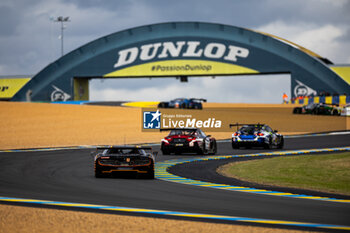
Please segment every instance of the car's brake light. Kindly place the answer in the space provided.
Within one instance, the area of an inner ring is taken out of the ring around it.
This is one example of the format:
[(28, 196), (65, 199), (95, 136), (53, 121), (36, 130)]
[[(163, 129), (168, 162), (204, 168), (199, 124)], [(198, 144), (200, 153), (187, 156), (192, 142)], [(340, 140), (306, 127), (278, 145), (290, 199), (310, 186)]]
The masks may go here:
[(260, 136), (264, 136), (264, 134), (262, 133), (258, 133), (255, 135)]
[(110, 159), (110, 157), (106, 156), (103, 156), (99, 158), (103, 159)]
[(239, 133), (235, 132), (234, 135), (235, 136), (239, 136)]

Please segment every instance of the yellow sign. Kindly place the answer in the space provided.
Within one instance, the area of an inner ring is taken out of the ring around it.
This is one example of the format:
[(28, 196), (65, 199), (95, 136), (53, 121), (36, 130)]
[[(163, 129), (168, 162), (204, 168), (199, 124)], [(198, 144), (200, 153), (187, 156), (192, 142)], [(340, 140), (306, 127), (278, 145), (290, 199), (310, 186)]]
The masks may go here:
[(30, 79), (31, 78), (7, 78), (3, 79), (0, 79), (0, 98), (3, 99), (9, 99), (13, 97)]
[(346, 82), (350, 85), (350, 66), (336, 66), (332, 67), (329, 67), (338, 75)]
[(199, 75), (222, 75), (245, 74), (254, 74), (259, 73), (258, 71), (238, 65), (219, 62), (212, 61), (198, 60), (169, 60), (165, 61), (161, 61), (142, 64), (129, 67), (122, 69), (117, 70), (108, 74), (104, 75), (104, 77), (123, 77), (138, 76), (142, 77), (147, 76), (153, 77), (158, 76), (176, 76)]

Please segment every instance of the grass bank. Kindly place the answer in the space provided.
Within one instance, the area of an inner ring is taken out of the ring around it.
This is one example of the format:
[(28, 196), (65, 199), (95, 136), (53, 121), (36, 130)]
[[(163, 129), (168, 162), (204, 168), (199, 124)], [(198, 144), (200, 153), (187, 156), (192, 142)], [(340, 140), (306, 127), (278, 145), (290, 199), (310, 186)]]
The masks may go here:
[(283, 157), (279, 157), (257, 160), (226, 164), (218, 169), (218, 172), (223, 175), (237, 178), (241, 180), (262, 184), (305, 189), (326, 192), (341, 194), (350, 195), (350, 152), (335, 154), (314, 155)]

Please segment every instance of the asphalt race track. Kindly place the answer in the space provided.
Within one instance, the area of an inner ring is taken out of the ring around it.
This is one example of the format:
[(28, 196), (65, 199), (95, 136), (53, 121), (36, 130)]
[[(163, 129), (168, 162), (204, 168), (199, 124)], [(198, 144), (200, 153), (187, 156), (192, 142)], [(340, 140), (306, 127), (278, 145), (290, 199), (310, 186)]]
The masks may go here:
[[(317, 223), (350, 226), (350, 204), (274, 196), (213, 189), (158, 180), (152, 180), (123, 177), (95, 179), (93, 169), (93, 158), (89, 149), (81, 149), (77, 150), (70, 150), (0, 153), (1, 160), (0, 167), (0, 196), (37, 199), (68, 202), (118, 206), (198, 213), (269, 219), (291, 221)], [(314, 136), (294, 138), (285, 139), (285, 150), (321, 148), (349, 146), (350, 134), (342, 135)], [(203, 166), (199, 169), (190, 170), (185, 167), (174, 168), (173, 172), (206, 180), (219, 179), (214, 170), (217, 165), (212, 166), (208, 160), (208, 166)], [(247, 149), (233, 150), (228, 142), (219, 142), (218, 147), (218, 155), (226, 155), (255, 153), (265, 151), (258, 149)], [(160, 153), (157, 157), (157, 162), (172, 159), (197, 157), (194, 155), (178, 155), (164, 156)], [(160, 150), (156, 145), (155, 150)]]

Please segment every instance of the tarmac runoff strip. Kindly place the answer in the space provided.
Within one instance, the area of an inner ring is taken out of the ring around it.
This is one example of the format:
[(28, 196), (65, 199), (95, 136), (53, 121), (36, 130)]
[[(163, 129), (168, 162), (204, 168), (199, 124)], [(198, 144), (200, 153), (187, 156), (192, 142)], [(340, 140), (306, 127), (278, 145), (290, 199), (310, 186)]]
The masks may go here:
[(234, 186), (223, 184), (219, 184), (197, 180), (194, 180), (172, 174), (168, 172), (168, 169), (173, 166), (180, 164), (202, 161), (218, 160), (225, 159), (248, 157), (273, 156), (301, 155), (316, 153), (333, 152), (350, 151), (350, 147), (338, 147), (334, 148), (317, 149), (301, 150), (286, 151), (274, 152), (269, 152), (252, 154), (238, 155), (212, 156), (200, 157), (188, 159), (181, 159), (169, 160), (162, 162), (156, 163), (156, 170), (155, 175), (157, 179), (184, 184), (217, 189), (223, 190), (236, 191), (259, 194), (275, 196), (279, 196), (295, 198), (323, 201), (328, 201), (342, 203), (349, 203), (350, 205), (350, 200), (333, 198), (327, 197), (322, 197), (289, 193), (269, 190), (238, 186)]
[(4, 197), (0, 197), (0, 202), (33, 204), (42, 205), (55, 206), (76, 208), (80, 208), (111, 211), (133, 213), (150, 214), (162, 216), (171, 216), (187, 218), (192, 218), (206, 220), (221, 220), (231, 222), (238, 222), (247, 223), (262, 224), (279, 225), (297, 227), (305, 227), (322, 229), (345, 230), (350, 231), (350, 226), (336, 225), (323, 224), (289, 221), (273, 220), (267, 219), (251, 218), (232, 216), (215, 215), (207, 214), (194, 213), (184, 212), (171, 211), (159, 210), (148, 209), (134, 208), (115, 206), (99, 205), (87, 204), (64, 202), (50, 201), (44, 200), (28, 199), (18, 198)]

